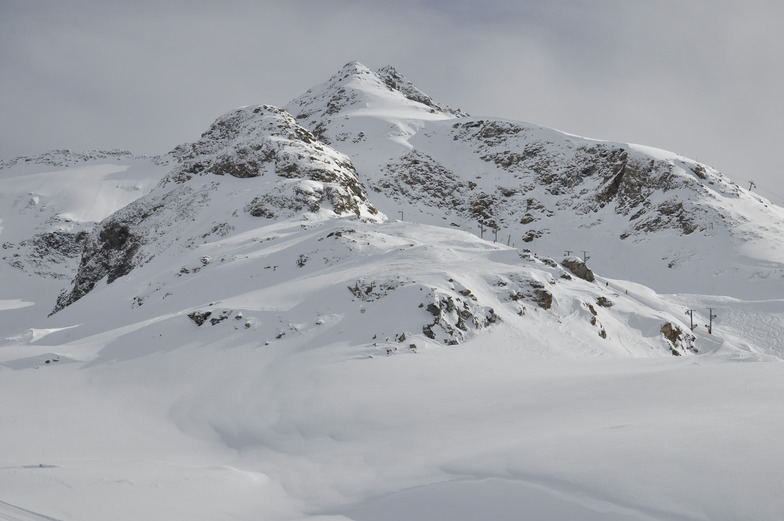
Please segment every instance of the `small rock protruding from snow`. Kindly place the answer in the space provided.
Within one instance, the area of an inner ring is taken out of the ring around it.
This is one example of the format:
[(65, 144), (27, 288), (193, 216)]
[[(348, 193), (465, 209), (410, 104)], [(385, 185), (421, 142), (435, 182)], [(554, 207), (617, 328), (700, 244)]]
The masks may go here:
[(576, 276), (589, 282), (594, 282), (595, 277), (592, 271), (591, 271), (583, 260), (577, 257), (568, 257), (562, 260), (561, 264), (572, 272)]

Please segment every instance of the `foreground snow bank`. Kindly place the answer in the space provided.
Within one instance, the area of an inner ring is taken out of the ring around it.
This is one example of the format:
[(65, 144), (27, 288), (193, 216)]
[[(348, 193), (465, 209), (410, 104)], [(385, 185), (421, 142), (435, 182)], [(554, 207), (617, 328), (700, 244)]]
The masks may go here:
[[(281, 345), (202, 343), (183, 328), (180, 345), (131, 359), (85, 366), (77, 360), (95, 347), (73, 346), (73, 360), (16, 369), (0, 364), (4, 395), (15, 397), (0, 404), (0, 417), (6, 419), (0, 441), (8, 450), (0, 471), (0, 501), (59, 520), (135, 519), (155, 517), (166, 511), (168, 519), (320, 519), (319, 515), (344, 516), (360, 521), (382, 521), (389, 512), (405, 518), (415, 505), (421, 519), (436, 519), (442, 512), (463, 520), (472, 507), (488, 513), (533, 515), (542, 510), (569, 513), (571, 519), (694, 520), (779, 519), (784, 510), (779, 491), (784, 478), (784, 460), (778, 447), (784, 420), (776, 412), (784, 386), (780, 362), (731, 361), (718, 355), (693, 358), (628, 359), (540, 359), (522, 345), (483, 335), (458, 346), (432, 347), (406, 356), (358, 357), (350, 346), (338, 343), (304, 351)], [(0, 352), (5, 359), (50, 348), (6, 346)]]

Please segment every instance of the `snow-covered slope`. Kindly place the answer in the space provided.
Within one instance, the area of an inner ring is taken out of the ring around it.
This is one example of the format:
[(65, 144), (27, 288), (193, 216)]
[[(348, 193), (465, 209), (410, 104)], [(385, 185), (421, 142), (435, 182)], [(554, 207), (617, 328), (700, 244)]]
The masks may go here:
[(138, 158), (123, 152), (78, 154), (59, 152), (1, 163), (0, 240), (5, 241), (0, 308), (0, 433), (0, 518), (67, 521), (165, 519), (179, 520), (250, 519), (326, 521), (555, 519), (627, 521), (779, 520), (783, 515), (784, 456), (780, 450), (784, 306), (781, 265), (782, 211), (703, 164), (647, 147), (590, 140), (518, 122), (469, 116), (435, 101), (389, 66), (375, 72), (355, 62), (282, 109), (264, 105), (239, 108), (222, 116), (195, 142), (183, 145), (161, 158)]
[[(66, 343), (99, 333), (119, 338), (124, 327), (134, 331), (151, 320), (180, 325), (189, 319), (210, 335), (249, 337), (268, 344), (292, 336), (309, 339), (308, 346), (341, 341), (356, 351), (356, 356), (374, 356), (413, 351), (435, 345), (456, 345), (483, 334), (497, 335), (500, 341), (517, 343), (538, 356), (624, 356), (651, 357), (688, 354), (698, 351), (680, 312), (673, 313), (666, 300), (653, 295), (619, 293), (616, 283), (586, 281), (555, 261), (485, 241), (465, 232), (399, 222), (381, 224), (352, 219), (330, 219), (315, 221), (283, 221), (207, 238), (186, 251), (160, 252), (156, 258), (110, 283), (101, 283), (84, 303), (76, 302), (59, 312), (49, 323), (61, 333), (51, 333), (45, 342)], [(80, 323), (79, 317), (92, 314), (96, 305), (110, 320)], [(568, 257), (564, 263), (582, 275), (580, 259)]]

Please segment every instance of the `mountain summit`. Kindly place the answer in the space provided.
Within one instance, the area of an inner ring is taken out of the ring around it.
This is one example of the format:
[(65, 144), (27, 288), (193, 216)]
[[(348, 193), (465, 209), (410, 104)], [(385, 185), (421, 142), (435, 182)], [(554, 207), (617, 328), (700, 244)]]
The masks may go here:
[[(460, 110), (454, 110), (439, 104), (390, 66), (385, 67), (375, 72), (358, 62), (350, 62), (323, 84), (312, 88), (286, 105), (286, 109), (305, 127), (311, 129), (318, 138), (330, 144), (362, 143), (367, 139), (374, 139), (377, 135), (400, 136), (410, 135), (415, 130), (405, 125), (405, 121), (452, 119), (466, 115)], [(346, 121), (357, 117), (368, 118), (367, 124), (377, 118), (387, 123), (357, 131), (352, 125), (346, 125)]]
[(687, 292), (750, 296), (779, 296), (784, 276), (784, 213), (781, 208), (741, 187), (710, 166), (669, 152), (644, 146), (587, 139), (530, 124), (497, 118), (474, 118), (436, 103), (390, 66), (375, 72), (353, 61), (322, 85), (314, 87), (285, 107), (303, 126), (350, 157), (376, 207), (389, 215), (402, 214), (413, 220), (477, 231), (484, 227), (506, 243), (526, 246), (554, 257), (565, 251), (584, 251), (607, 276), (634, 279), (664, 292)]

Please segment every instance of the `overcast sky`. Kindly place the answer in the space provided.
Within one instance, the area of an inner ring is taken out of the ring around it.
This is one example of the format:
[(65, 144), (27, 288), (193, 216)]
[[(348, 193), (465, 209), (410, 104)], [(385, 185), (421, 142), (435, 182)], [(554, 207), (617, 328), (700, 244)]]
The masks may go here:
[(760, 193), (784, 205), (784, 182), (779, 174), (780, 135), (784, 116), (784, 32), (780, 28), (784, 3), (777, 0), (362, 0), (121, 0), (0, 0), (0, 158), (6, 159), (56, 148), (87, 149), (126, 148), (137, 154), (158, 154), (198, 137), (216, 117), (238, 106), (261, 103), (283, 105), (315, 84), (322, 83), (347, 62), (357, 60), (374, 69), (390, 63), (435, 100), (480, 116), (498, 116), (535, 123), (594, 138), (645, 144), (671, 150), (713, 165), (745, 187), (753, 179)]

